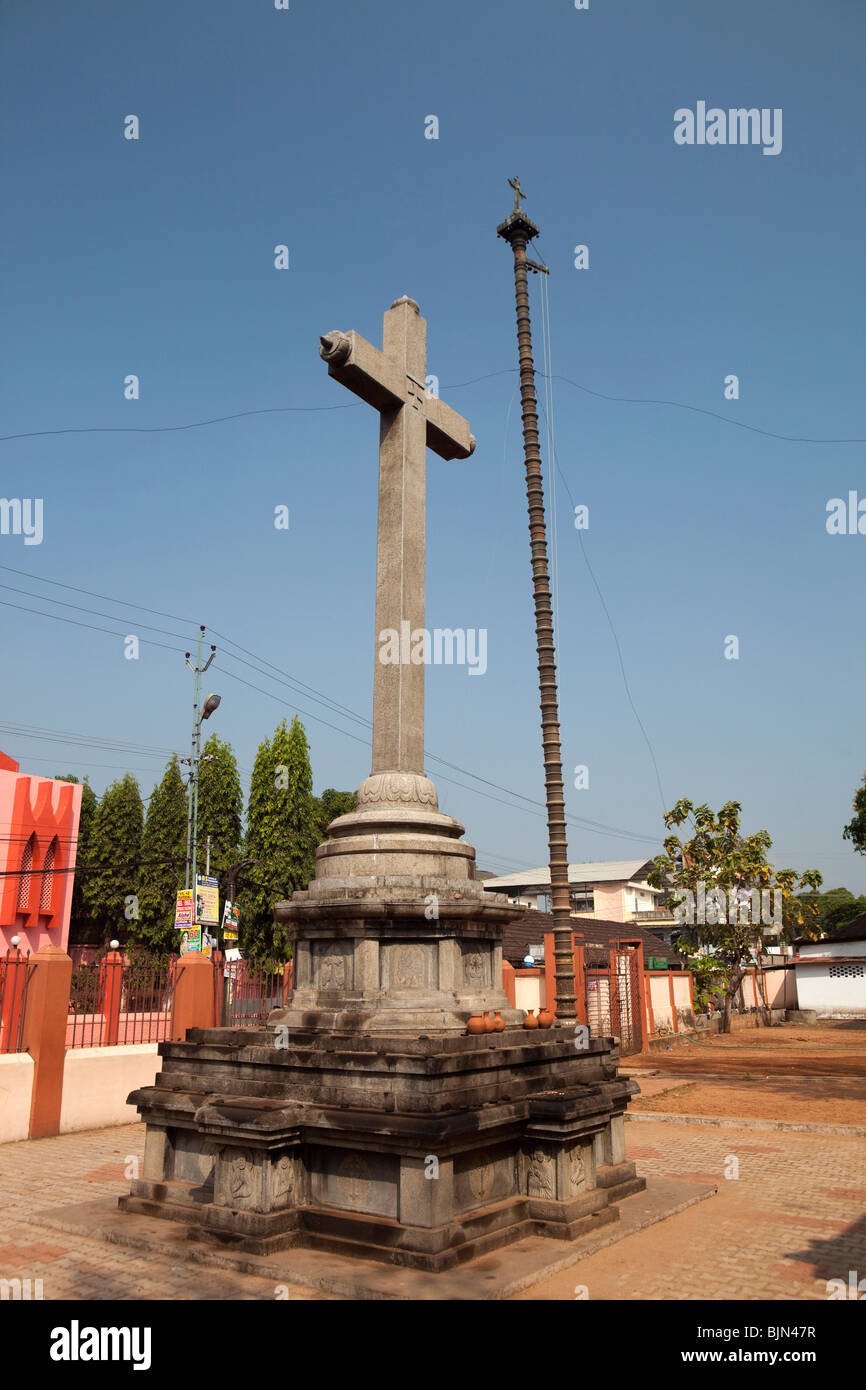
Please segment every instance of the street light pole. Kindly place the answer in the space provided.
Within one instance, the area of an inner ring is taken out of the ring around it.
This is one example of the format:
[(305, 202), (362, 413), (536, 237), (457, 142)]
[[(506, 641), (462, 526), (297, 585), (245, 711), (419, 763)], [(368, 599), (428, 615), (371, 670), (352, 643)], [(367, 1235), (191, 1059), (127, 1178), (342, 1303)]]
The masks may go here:
[[(210, 654), (205, 665), (201, 664), (203, 639), (206, 628), (202, 624), (197, 637), (196, 650), (196, 663), (192, 665), (189, 651), (185, 654), (187, 666), (194, 672), (194, 696), (192, 738), (190, 762), (190, 778), (185, 873), (187, 890), (194, 893), (196, 869), (198, 806), (198, 789), (202, 717), (210, 717), (200, 710), (201, 702), (201, 675), (211, 666), (217, 648), (212, 644)], [(208, 703), (215, 698), (219, 704), (218, 697), (209, 697)]]

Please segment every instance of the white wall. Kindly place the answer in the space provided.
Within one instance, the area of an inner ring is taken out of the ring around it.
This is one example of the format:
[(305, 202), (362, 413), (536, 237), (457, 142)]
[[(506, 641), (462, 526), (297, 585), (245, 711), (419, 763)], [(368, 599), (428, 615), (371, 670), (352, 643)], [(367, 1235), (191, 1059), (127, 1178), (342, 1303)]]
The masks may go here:
[(675, 1006), (678, 1014), (678, 1028), (690, 1028), (694, 1026), (694, 1016), (691, 993), (689, 972), (684, 972), (670, 976), (673, 984)]
[(799, 948), (800, 957), (815, 956), (821, 957), (828, 956), (866, 956), (866, 941), (842, 941), (827, 940), (819, 942), (802, 943)]
[[(802, 1009), (812, 1009), (866, 1014), (866, 966), (862, 963), (850, 963), (841, 960), (834, 962), (797, 963), (796, 970), (798, 1007)], [(846, 970), (844, 975), (837, 974), (838, 970)]]
[(27, 1053), (0, 1054), (0, 1144), (28, 1139), (34, 1065), (33, 1058)]
[(156, 1043), (119, 1046), (70, 1049), (66, 1050), (60, 1123), (60, 1133), (133, 1123), (138, 1120), (136, 1108), (126, 1104), (128, 1094), (135, 1089), (152, 1084), (161, 1067), (161, 1059), (157, 1053)]
[(655, 1031), (661, 1026), (673, 1032), (673, 1018), (671, 1005), (669, 979), (668, 974), (658, 975), (650, 973), (648, 976)]
[(529, 1010), (535, 1010), (540, 1007), (541, 997), (541, 987), (542, 983), (537, 976), (526, 976), (516, 975), (514, 980), (515, 988), (515, 1005), (518, 1009)]

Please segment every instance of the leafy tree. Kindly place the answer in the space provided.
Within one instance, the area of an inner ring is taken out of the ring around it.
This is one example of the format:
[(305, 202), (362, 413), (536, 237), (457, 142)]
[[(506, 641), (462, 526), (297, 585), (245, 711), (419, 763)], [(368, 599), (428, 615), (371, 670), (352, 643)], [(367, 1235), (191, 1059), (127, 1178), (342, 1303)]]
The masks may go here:
[(850, 840), (857, 852), (862, 854), (866, 853), (866, 773), (864, 773), (861, 786), (856, 791), (853, 800), (853, 807), (854, 815), (850, 823), (843, 828), (843, 839)]
[[(85, 776), (83, 780), (76, 857), (76, 867), (74, 875), (69, 934), (70, 943), (86, 943), (92, 940), (94, 944), (101, 939), (85, 906), (84, 881), (94, 818), (99, 800)], [(55, 780), (79, 784), (79, 777), (70, 774), (58, 776)]]
[(141, 860), (138, 893), (139, 918), (130, 920), (129, 933), (133, 939), (145, 943), (153, 949), (172, 950), (177, 944), (174, 925), (176, 893), (183, 886), (188, 808), (186, 789), (176, 754), (167, 765), (162, 779), (151, 795), (145, 820), (141, 844)]
[(243, 797), (236, 759), (231, 745), (212, 733), (203, 747), (199, 776), (198, 832), (197, 843), (197, 872), (205, 872), (207, 836), (211, 836), (210, 874), (219, 878), (224, 890), (226, 874), (237, 859), (242, 835)]
[(724, 982), (726, 975), (725, 966), (713, 955), (704, 954), (687, 936), (682, 936), (676, 941), (674, 949), (686, 959), (687, 967), (693, 975), (693, 998), (696, 1013), (708, 1013), (710, 996), (717, 991), (720, 982)]
[(355, 792), (339, 791), (328, 787), (317, 799), (316, 813), (319, 841), (326, 839), (329, 824), (339, 816), (356, 811), (356, 796)]
[(274, 922), (273, 911), (275, 903), (306, 887), (315, 872), (315, 850), (319, 840), (316, 801), (313, 795), (308, 742), (302, 724), (295, 716), (288, 731), (284, 719), (269, 739), (260, 744), (252, 773), (244, 853), (255, 862), (247, 869), (240, 897), (242, 941), (249, 954), (288, 958), (290, 951), (288, 933)]
[(733, 1001), (749, 963), (764, 943), (760, 912), (741, 910), (736, 897), (768, 890), (781, 894), (783, 909), (782, 923), (785, 934), (793, 934), (816, 921), (815, 913), (794, 891), (806, 887), (819, 888), (823, 878), (817, 870), (776, 869), (766, 858), (773, 840), (765, 829), (745, 837), (740, 830), (741, 804), (728, 801), (716, 815), (707, 805), (696, 806), (684, 798), (663, 816), (668, 830), (687, 823), (692, 835), (684, 842), (670, 833), (664, 841), (664, 854), (656, 857), (648, 880), (653, 886), (673, 888), (672, 906), (685, 905), (687, 892), (695, 899), (702, 890), (707, 894), (707, 921), (695, 924), (700, 942), (711, 948), (724, 969), (725, 987), (723, 1031), (730, 1032)]
[(105, 936), (126, 930), (133, 918), (139, 882), (141, 845), (144, 817), (141, 795), (137, 780), (129, 772), (108, 787), (100, 799), (93, 820), (84, 868), (83, 888), (85, 909)]
[(866, 896), (857, 897), (847, 889), (840, 887), (821, 893), (802, 894), (799, 899), (816, 912), (821, 935), (833, 936), (842, 930), (852, 921), (866, 912)]
[(829, 936), (833, 936), (866, 911), (866, 896), (855, 897), (849, 890), (841, 889), (822, 896), (821, 913), (821, 924), (824, 932)]

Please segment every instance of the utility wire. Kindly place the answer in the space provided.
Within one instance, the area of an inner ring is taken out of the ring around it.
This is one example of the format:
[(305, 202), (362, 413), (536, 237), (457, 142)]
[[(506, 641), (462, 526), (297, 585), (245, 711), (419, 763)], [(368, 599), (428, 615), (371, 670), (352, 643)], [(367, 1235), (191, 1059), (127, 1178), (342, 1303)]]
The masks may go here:
[[(526, 803), (525, 809), (536, 806), (543, 808), (536, 814), (544, 814), (544, 804), (533, 798), (528, 797), (509, 788), (501, 786), (462, 767), (431, 753), (427, 757), (441, 765), (450, 768), (485, 785), (502, 791), (513, 800), (509, 802), (501, 802), (501, 798), (493, 797), (489, 794), (443, 776), (442, 780), (451, 781), (456, 785), (507, 805), (514, 805), (514, 798)], [(642, 835), (582, 818), (569, 817), (570, 822), (596, 833), (608, 833), (620, 838), (631, 839), (641, 843), (657, 843), (659, 836)], [(116, 637), (124, 634), (60, 615), (48, 613), (0, 600), (0, 604), (46, 617), (103, 632)], [(313, 695), (314, 687), (306, 687), (316, 703), (321, 703), (327, 708), (343, 717), (350, 717), (366, 728), (370, 728), (370, 721), (344, 706), (334, 708), (335, 702), (331, 702), (329, 697), (319, 692)], [(369, 739), (362, 738), (339, 726), (333, 724), (314, 713), (299, 706), (292, 706), (306, 717), (350, 738), (366, 747), (370, 746)], [(221, 672), (229, 678), (273, 699), (285, 706), (285, 702), (272, 692), (256, 685), (224, 667), (221, 667)], [(126, 620), (123, 616), (106, 615), (96, 610), (87, 609), (77, 605), (63, 605), (76, 607), (79, 611), (92, 612), (98, 616), (105, 616), (116, 623), (125, 624)], [(77, 592), (85, 593), (111, 603), (125, 606), (124, 601), (91, 591), (76, 589)], [(173, 648), (156, 640), (141, 637), (141, 642), (171, 650), (181, 652), (182, 648)], [(246, 666), (251, 664), (227, 651), (225, 656)], [(276, 681), (276, 677), (270, 675), (266, 672), (252, 667), (255, 672), (267, 679)], [(188, 621), (172, 614), (162, 614), (173, 621), (182, 623)], [(42, 582), (38, 576), (15, 569), (15, 573), (26, 574), (29, 579)], [(67, 586), (61, 581), (46, 581), (60, 588), (74, 588), (77, 586)], [(155, 614), (157, 610), (147, 609), (142, 605), (128, 605)], [(219, 636), (215, 629), (209, 628), (214, 636)], [(0, 569), (12, 569), (12, 567), (0, 565)], [(46, 600), (57, 604), (57, 600), (47, 599)], [(230, 641), (230, 639), (223, 637), (222, 641)], [(164, 629), (153, 629), (165, 633)], [(286, 677), (289, 673), (282, 672)], [(273, 670), (280, 670), (275, 666)], [(287, 677), (291, 681), (293, 677)], [(280, 680), (280, 684), (286, 683)]]
[[(361, 408), (359, 402), (322, 406), (298, 406), (263, 408), (232, 413), (227, 415), (177, 425), (156, 427), (87, 427), (21, 432), (0, 437), (0, 442), (31, 438), (75, 434), (112, 433), (157, 433), (186, 431), (253, 416), (284, 413), (328, 412)], [(865, 438), (819, 438), (790, 436), (748, 424), (717, 412), (669, 399), (623, 397), (595, 390), (564, 376), (558, 378), (596, 398), (612, 402), (639, 405), (653, 405), (684, 410), (710, 417), (728, 425), (787, 442), (848, 445), (866, 443)], [(515, 373), (518, 368), (506, 368), (463, 382), (441, 387), (446, 391), (453, 391), (498, 376)]]
[[(178, 425), (158, 427), (88, 427), (23, 432), (0, 437), (0, 442), (29, 438), (74, 434), (111, 433), (151, 433), (176, 432), (205, 427), (237, 419), (268, 414), (323, 412), (360, 409), (360, 402), (350, 402), (343, 404), (316, 406), (296, 406), (253, 409)], [(509, 372), (514, 369), (504, 369), (462, 382), (442, 387), (448, 391), (459, 389)]]

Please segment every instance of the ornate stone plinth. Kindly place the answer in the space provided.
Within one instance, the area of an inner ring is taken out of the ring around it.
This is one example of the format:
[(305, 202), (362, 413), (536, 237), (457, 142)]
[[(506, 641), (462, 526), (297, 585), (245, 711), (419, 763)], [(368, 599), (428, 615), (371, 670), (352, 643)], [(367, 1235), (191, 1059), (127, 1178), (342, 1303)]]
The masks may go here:
[(269, 1021), (297, 1028), (377, 1033), (464, 1032), (470, 1015), (498, 1009), (507, 1023), (522, 1023), (522, 1013), (511, 1008), (502, 987), (502, 936), (505, 924), (523, 911), (498, 895), (485, 894), (474, 876), (474, 849), (459, 838), (465, 829), (458, 821), (439, 812), (434, 782), (418, 774), (388, 772), (371, 775), (360, 785), (357, 811), (332, 822), (328, 840), (318, 849), (316, 877), (307, 890), (276, 906), (276, 917), (290, 926), (294, 953), (294, 991), (287, 1008), (273, 1012)]
[(618, 1218), (617, 1200), (644, 1187), (624, 1153), (623, 1112), (636, 1083), (618, 1078), (612, 1041), (595, 1041), (581, 1054), (560, 1032), (538, 1037), (516, 1028), (495, 1035), (413, 1039), (283, 1032), (268, 1030), (194, 1030), (186, 1043), (160, 1044), (163, 1066), (155, 1084), (130, 1096), (148, 1125), (143, 1176), (120, 1202), (122, 1210), (188, 1222), (193, 1236), (259, 1255), (303, 1244), (438, 1272), (531, 1234), (573, 1239)]
[[(533, 1233), (571, 1239), (617, 1218), (616, 1199), (644, 1187), (624, 1157), (622, 1113), (636, 1085), (618, 1076), (614, 1041), (597, 1040), (581, 1053), (570, 1029), (525, 1032), (502, 987), (502, 937), (506, 923), (524, 910), (482, 890), (461, 823), (439, 811), (435, 786), (424, 774), (424, 662), (415, 645), (425, 637), (425, 450), (447, 459), (468, 459), (475, 445), (467, 422), (426, 389), (426, 326), (416, 302), (403, 295), (385, 312), (381, 351), (356, 333), (333, 332), (321, 339), (329, 374), (373, 406), (381, 415), (372, 757), (374, 772), (359, 787), (356, 812), (336, 819), (319, 849), (314, 882), (274, 910), (290, 929), (294, 951), (294, 993), (263, 1029), (191, 1031), (186, 1042), (160, 1044), (163, 1066), (154, 1086), (132, 1093), (147, 1128), (144, 1174), (121, 1201), (123, 1210), (187, 1222), (195, 1236), (261, 1254), (301, 1243), (438, 1271)], [(502, 1033), (467, 1035), (467, 1020), (498, 1009), (508, 1026)], [(382, 633), (400, 649), (383, 657)]]

